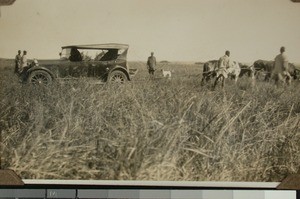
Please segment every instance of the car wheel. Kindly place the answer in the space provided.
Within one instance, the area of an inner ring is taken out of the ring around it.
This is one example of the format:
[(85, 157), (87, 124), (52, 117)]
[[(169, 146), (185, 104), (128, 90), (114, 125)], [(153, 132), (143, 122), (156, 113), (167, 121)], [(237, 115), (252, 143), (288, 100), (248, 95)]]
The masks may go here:
[(31, 72), (28, 78), (28, 83), (30, 83), (36, 85), (48, 85), (52, 83), (52, 79), (51, 75), (47, 72), (42, 70), (38, 70)]
[(112, 71), (109, 76), (108, 80), (109, 82), (118, 83), (123, 83), (127, 81), (127, 77), (125, 73), (119, 70), (114, 70), (116, 71)]

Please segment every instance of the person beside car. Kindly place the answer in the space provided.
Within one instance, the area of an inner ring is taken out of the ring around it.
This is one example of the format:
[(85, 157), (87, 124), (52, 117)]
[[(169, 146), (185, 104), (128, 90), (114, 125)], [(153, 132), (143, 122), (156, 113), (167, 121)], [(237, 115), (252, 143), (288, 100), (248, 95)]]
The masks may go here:
[(16, 73), (20, 73), (19, 72), (21, 65), (21, 61), (22, 57), (21, 54), (21, 50), (18, 50), (18, 53), (15, 57), (15, 68), (14, 72)]
[(28, 64), (27, 61), (27, 51), (25, 50), (24, 49), (23, 54), (21, 60), (21, 69), (20, 69), (21, 71), (21, 73)]
[(21, 60), (21, 66), (19, 71), (20, 79), (21, 77), (21, 82), (24, 82), (25, 81), (26, 73), (29, 67), (28, 67), (27, 52), (28, 51), (24, 50), (23, 53)]

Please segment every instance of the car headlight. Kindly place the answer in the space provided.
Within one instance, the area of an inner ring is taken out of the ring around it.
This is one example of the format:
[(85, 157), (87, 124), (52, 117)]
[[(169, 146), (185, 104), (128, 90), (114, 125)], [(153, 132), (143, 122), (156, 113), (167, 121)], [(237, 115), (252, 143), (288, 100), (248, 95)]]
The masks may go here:
[(34, 58), (33, 63), (34, 66), (38, 66), (39, 65), (37, 60), (35, 59)]

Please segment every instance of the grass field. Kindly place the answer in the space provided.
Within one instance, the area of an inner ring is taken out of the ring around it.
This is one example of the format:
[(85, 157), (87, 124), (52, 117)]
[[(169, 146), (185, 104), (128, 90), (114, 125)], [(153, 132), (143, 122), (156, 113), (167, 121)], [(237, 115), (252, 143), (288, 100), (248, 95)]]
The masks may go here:
[(259, 81), (253, 86), (247, 77), (239, 79), (237, 85), (228, 80), (225, 89), (218, 88), (213, 92), (209, 86), (200, 87), (202, 65), (175, 63), (161, 64), (160, 68), (174, 70), (171, 80), (160, 78), (157, 70), (157, 79), (150, 81), (144, 62), (130, 62), (131, 67), (140, 69), (132, 81), (124, 85), (100, 85), (90, 84), (83, 78), (77, 81), (65, 83), (57, 82), (47, 88), (42, 88), (18, 83), (18, 79), (13, 73), (13, 66), (2, 61), (0, 76), (1, 87), (0, 92), (0, 124), (2, 140), (1, 151), (2, 168), (15, 170), (22, 178), (55, 179), (69, 179), (168, 180), (205, 181), (209, 180), (226, 181), (280, 181), (289, 174), (298, 172), (300, 164), (300, 101), (299, 82), (293, 82), (290, 87), (276, 88), (273, 84)]

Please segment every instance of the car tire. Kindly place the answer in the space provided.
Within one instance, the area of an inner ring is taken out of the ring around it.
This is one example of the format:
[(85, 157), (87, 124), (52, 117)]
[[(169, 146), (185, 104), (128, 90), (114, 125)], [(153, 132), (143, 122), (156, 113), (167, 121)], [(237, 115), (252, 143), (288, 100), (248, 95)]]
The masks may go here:
[(128, 80), (126, 74), (123, 72), (119, 70), (114, 70), (116, 71), (112, 71), (109, 76), (108, 78), (108, 82), (115, 83), (124, 83)]
[(34, 70), (36, 71), (32, 71), (29, 76), (27, 82), (36, 85), (48, 85), (52, 83), (52, 79), (51, 75), (47, 72), (42, 70)]

